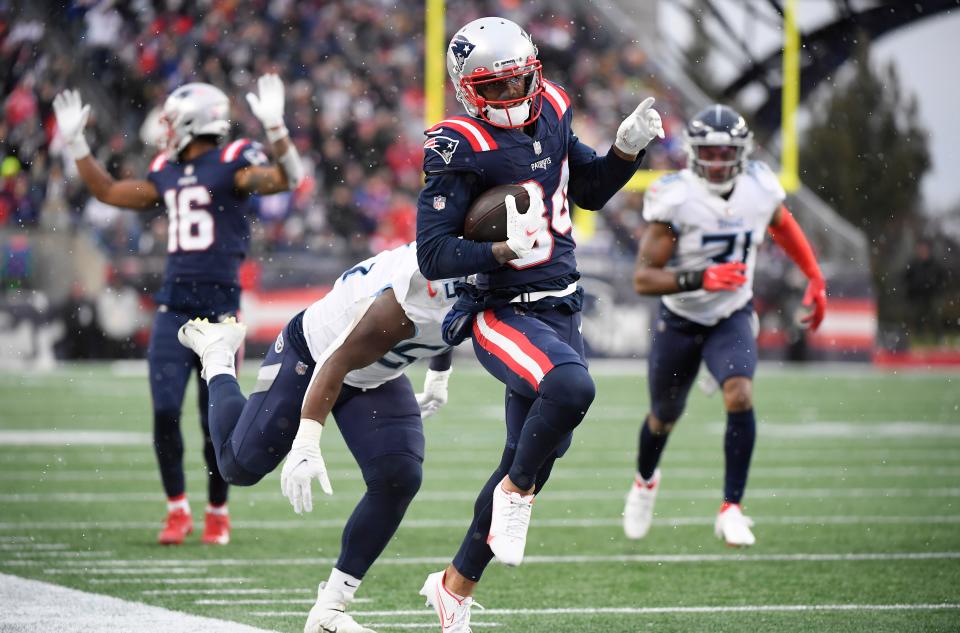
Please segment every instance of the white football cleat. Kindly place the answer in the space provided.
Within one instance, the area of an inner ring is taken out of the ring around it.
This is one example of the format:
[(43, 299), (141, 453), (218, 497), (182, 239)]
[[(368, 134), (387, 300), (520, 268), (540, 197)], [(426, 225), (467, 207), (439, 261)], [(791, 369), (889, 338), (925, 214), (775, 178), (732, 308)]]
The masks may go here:
[(469, 597), (459, 599), (447, 590), (443, 583), (445, 575), (445, 570), (429, 574), (419, 594), (426, 598), (426, 605), (432, 607), (439, 618), (442, 633), (471, 633), (470, 625), (471, 607), (484, 608)]
[(358, 623), (349, 615), (344, 612), (352, 598), (344, 593), (332, 590), (326, 590), (326, 582), (321, 582), (318, 588), (318, 596), (317, 601), (311, 610), (304, 628), (304, 633), (376, 633), (371, 629), (364, 627)]
[(755, 524), (751, 519), (743, 514), (740, 504), (724, 502), (717, 517), (715, 524), (715, 533), (717, 537), (725, 541), (726, 545), (733, 547), (742, 547), (754, 545), (756, 539), (750, 528)]
[(526, 540), (535, 495), (525, 495), (504, 490), (502, 481), (493, 491), (492, 516), (487, 542), (497, 559), (502, 563), (509, 566), (518, 566), (523, 559)]
[(207, 319), (192, 319), (183, 325), (178, 332), (178, 339), (182, 345), (191, 349), (202, 359), (204, 355), (215, 347), (227, 349), (231, 355), (235, 354), (243, 342), (246, 330), (246, 325), (239, 323), (234, 317), (230, 317), (221, 322), (211, 322)]
[(636, 475), (634, 483), (627, 495), (623, 516), (623, 527), (626, 537), (630, 539), (642, 539), (649, 531), (652, 521), (655, 501), (661, 477), (658, 467), (649, 481), (645, 481), (639, 474)]

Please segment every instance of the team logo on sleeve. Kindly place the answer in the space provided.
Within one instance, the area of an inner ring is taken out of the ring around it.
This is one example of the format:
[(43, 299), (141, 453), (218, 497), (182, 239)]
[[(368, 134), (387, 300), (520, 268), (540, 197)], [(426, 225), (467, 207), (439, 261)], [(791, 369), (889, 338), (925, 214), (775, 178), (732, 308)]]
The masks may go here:
[(461, 73), (467, 59), (476, 47), (476, 45), (472, 43), (463, 35), (457, 35), (450, 44), (450, 51), (453, 55), (455, 59), (457, 73)]
[(450, 164), (459, 142), (446, 136), (435, 136), (427, 140), (424, 144), (424, 149), (430, 149), (437, 153), (443, 160), (446, 164)]

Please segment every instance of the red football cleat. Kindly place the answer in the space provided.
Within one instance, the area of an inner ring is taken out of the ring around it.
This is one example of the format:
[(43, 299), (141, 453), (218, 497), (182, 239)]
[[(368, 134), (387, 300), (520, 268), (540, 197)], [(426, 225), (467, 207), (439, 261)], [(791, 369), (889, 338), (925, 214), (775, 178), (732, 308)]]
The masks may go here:
[(193, 530), (192, 515), (181, 508), (177, 508), (168, 513), (165, 526), (158, 536), (158, 543), (165, 545), (179, 545), (183, 543), (187, 535), (191, 534)]
[(230, 537), (230, 525), (229, 516), (225, 514), (218, 514), (207, 512), (205, 516), (205, 526), (201, 541), (206, 544), (221, 545), (225, 545), (229, 543)]

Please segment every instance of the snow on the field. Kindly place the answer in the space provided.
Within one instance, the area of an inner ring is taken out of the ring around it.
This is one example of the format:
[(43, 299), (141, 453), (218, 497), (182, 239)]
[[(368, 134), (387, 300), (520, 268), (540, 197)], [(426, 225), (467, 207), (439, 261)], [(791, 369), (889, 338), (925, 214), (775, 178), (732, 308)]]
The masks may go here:
[(24, 633), (40, 631), (51, 633), (83, 631), (87, 633), (112, 633), (118, 631), (136, 631), (140, 633), (193, 633), (200, 631), (207, 633), (269, 633), (269, 631), (237, 623), (180, 613), (161, 608), (4, 574), (0, 574), (0, 629), (6, 633)]

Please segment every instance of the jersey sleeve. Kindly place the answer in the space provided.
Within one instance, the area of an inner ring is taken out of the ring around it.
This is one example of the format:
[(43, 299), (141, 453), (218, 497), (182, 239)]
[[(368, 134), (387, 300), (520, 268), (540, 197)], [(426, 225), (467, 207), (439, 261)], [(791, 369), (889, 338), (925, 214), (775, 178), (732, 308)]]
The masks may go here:
[(634, 161), (622, 160), (611, 149), (605, 156), (599, 157), (595, 150), (582, 142), (571, 130), (568, 146), (568, 157), (570, 168), (570, 179), (569, 188), (570, 198), (581, 208), (592, 210), (599, 210), (618, 192), (626, 185), (638, 168), (645, 154), (642, 149)]
[(163, 188), (160, 181), (161, 179), (159, 175), (160, 173), (168, 163), (168, 159), (166, 153), (160, 153), (150, 163), (147, 171), (146, 178), (156, 189), (162, 198), (162, 194)]
[(269, 160), (261, 143), (245, 138), (240, 138), (228, 144), (221, 149), (220, 156), (220, 162), (230, 167), (232, 173), (246, 167), (253, 166), (263, 166), (269, 164)]
[(655, 181), (647, 190), (644, 195), (643, 218), (648, 222), (657, 222), (669, 224), (676, 224), (675, 209), (685, 200), (685, 187), (679, 173), (674, 173), (662, 177)]
[(478, 142), (476, 138), (467, 136), (469, 131), (462, 132), (455, 129), (449, 124), (441, 122), (425, 132), (423, 170), (427, 176), (438, 174), (459, 172), (480, 173), (480, 169), (474, 147)]
[(443, 172), (428, 176), (418, 199), (417, 212), (417, 256), (420, 269), (427, 279), (455, 278), (496, 269), (499, 265), (494, 255), (490, 244), (461, 239), (465, 216), (476, 193), (478, 179), (476, 175), (468, 172)]
[(786, 193), (781, 184), (777, 176), (766, 163), (759, 161), (750, 161), (747, 168), (748, 172), (757, 182), (761, 191), (768, 197), (767, 204), (771, 219), (776, 210), (782, 205), (786, 197)]

